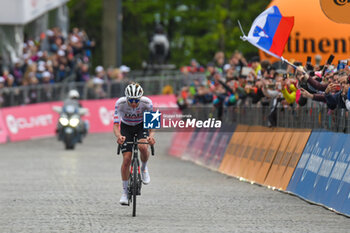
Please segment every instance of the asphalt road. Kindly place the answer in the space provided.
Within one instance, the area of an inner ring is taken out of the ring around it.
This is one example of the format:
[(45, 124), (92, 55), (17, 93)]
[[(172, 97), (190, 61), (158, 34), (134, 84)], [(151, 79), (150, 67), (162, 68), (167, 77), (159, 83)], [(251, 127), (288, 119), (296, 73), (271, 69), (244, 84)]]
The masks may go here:
[(158, 133), (156, 150), (157, 156), (151, 158), (149, 165), (151, 183), (147, 186), (143, 186), (142, 195), (138, 200), (137, 217), (131, 217), (131, 207), (119, 206), (119, 200), (121, 193), (120, 171), (121, 157), (116, 155), (116, 145), (112, 134), (101, 134), (89, 135), (82, 145), (78, 145), (75, 151), (65, 151), (62, 144), (51, 138), (0, 145), (0, 232), (160, 232), (350, 232), (350, 219), (334, 213), (319, 206), (311, 205), (299, 198), (262, 187), (245, 183), (191, 163), (168, 156), (167, 151), (170, 141), (170, 133)]

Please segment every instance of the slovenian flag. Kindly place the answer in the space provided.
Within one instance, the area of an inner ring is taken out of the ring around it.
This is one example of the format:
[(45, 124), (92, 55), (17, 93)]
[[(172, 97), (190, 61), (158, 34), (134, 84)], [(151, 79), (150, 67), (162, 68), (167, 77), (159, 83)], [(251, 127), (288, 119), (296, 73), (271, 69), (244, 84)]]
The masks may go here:
[(242, 39), (246, 40), (255, 46), (267, 53), (278, 58), (281, 58), (284, 48), (294, 24), (294, 17), (284, 17), (280, 12), (277, 6), (272, 6), (259, 15), (254, 21), (250, 30), (248, 36), (243, 36)]

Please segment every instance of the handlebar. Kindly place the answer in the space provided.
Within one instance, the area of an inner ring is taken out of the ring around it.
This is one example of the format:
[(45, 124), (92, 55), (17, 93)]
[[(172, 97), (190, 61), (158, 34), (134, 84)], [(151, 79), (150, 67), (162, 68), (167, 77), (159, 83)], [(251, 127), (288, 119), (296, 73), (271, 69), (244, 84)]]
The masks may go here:
[[(131, 144), (131, 145), (138, 144), (150, 144), (147, 142), (125, 142), (122, 144), (126, 145)], [(154, 145), (151, 145), (151, 153), (153, 157), (154, 155)], [(121, 144), (118, 144), (118, 148), (117, 153), (119, 156), (121, 148)]]

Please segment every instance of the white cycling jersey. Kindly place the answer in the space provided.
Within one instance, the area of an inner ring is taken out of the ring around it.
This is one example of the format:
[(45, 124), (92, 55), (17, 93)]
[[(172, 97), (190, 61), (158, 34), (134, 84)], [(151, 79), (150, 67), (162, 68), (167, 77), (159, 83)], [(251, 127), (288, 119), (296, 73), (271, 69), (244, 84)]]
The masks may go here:
[(114, 123), (120, 123), (120, 121), (128, 125), (134, 126), (143, 122), (143, 113), (147, 111), (153, 111), (153, 105), (151, 100), (147, 97), (142, 96), (139, 103), (138, 107), (134, 108), (133, 108), (128, 104), (127, 99), (126, 97), (122, 97), (117, 100), (115, 106)]

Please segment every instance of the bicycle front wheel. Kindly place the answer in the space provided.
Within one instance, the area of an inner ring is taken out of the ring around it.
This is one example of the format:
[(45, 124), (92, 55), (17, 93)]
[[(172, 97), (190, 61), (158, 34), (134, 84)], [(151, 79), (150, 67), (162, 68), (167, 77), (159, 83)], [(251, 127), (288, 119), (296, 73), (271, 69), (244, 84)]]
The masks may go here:
[(136, 215), (136, 199), (138, 187), (138, 181), (137, 183), (138, 177), (138, 165), (137, 161), (134, 161), (133, 166), (133, 182), (132, 187), (133, 209), (132, 216), (135, 217)]

